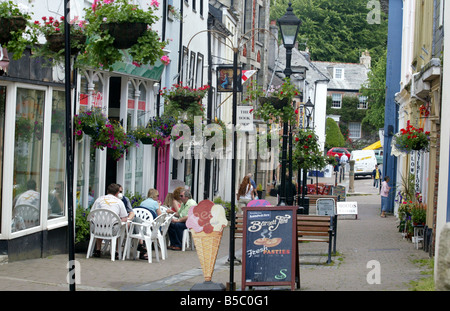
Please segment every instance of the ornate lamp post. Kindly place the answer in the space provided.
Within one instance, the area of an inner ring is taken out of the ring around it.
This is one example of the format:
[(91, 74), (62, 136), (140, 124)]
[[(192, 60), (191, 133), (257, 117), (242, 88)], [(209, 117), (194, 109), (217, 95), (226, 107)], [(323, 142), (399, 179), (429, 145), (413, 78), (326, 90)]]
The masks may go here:
[[(315, 107), (313, 103), (311, 101), (309, 97), (308, 100), (305, 104), (301, 104), (300, 106), (300, 110), (304, 113), (305, 119), (300, 125), (302, 129), (313, 129), (314, 127), (314, 117)], [(302, 207), (304, 212), (305, 212), (304, 204), (305, 200), (305, 194), (307, 191), (306, 183), (307, 175), (307, 169), (303, 167), (302, 184), (301, 182), (302, 187), (301, 206)], [(300, 185), (300, 173), (301, 169), (299, 167), (298, 172), (298, 182)]]
[[(277, 20), (280, 30), (284, 46), (286, 50), (286, 63), (284, 73), (286, 78), (290, 78), (292, 72), (291, 65), (292, 49), (295, 43), (301, 22), (295, 15), (291, 6), (291, 2), (289, 2), (289, 5), (284, 16)], [(288, 123), (284, 121), (283, 128), (282, 157), (281, 183), (281, 187), (280, 200), (279, 205), (282, 206), (286, 205), (286, 167), (287, 159), (288, 127)], [(293, 148), (291, 144), (289, 148)]]

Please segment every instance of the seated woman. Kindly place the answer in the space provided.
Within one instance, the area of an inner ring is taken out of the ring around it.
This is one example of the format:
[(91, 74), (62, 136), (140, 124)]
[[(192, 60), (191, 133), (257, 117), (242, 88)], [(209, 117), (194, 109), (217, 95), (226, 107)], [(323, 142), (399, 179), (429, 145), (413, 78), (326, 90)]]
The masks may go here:
[(147, 199), (142, 202), (141, 203), (139, 207), (142, 207), (148, 209), (152, 214), (155, 219), (158, 216), (162, 213), (160, 208), (161, 202), (158, 200), (159, 194), (158, 190), (152, 188), (148, 190)]

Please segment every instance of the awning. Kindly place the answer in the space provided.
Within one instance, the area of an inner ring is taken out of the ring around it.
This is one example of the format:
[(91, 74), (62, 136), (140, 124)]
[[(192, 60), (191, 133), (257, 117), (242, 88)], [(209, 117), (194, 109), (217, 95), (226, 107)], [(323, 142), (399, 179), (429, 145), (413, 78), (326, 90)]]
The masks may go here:
[(154, 65), (143, 65), (137, 66), (133, 64), (131, 58), (127, 52), (122, 50), (121, 53), (125, 56), (123, 62), (117, 62), (112, 65), (112, 70), (119, 73), (141, 77), (157, 81), (159, 81), (163, 72), (165, 67), (159, 59)]
[(362, 149), (363, 150), (373, 150), (378, 149), (382, 147), (381, 142), (382, 141), (378, 141), (373, 144)]

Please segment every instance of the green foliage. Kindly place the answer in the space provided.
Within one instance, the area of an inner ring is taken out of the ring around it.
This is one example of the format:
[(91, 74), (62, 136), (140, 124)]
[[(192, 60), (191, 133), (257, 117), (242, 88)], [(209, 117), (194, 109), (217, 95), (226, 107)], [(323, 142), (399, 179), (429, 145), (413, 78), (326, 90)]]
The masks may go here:
[(102, 68), (108, 70), (112, 69), (113, 64), (124, 59), (120, 49), (113, 47), (114, 39), (109, 33), (104, 24), (113, 23), (143, 23), (147, 24), (147, 28), (137, 42), (128, 51), (135, 65), (140, 66), (140, 64), (149, 64), (153, 65), (159, 58), (163, 56), (163, 52), (166, 42), (161, 41), (159, 36), (156, 31), (149, 27), (156, 22), (159, 18), (154, 14), (152, 6), (146, 9), (142, 9), (137, 5), (130, 3), (126, 0), (106, 1), (99, 1), (95, 0), (92, 6), (85, 9), (86, 14), (85, 18), (90, 22), (86, 25), (86, 32), (89, 38), (87, 43), (86, 52), (78, 56), (79, 64)]
[(318, 137), (313, 130), (300, 130), (294, 139), (293, 164), (294, 169), (296, 170), (299, 168), (308, 169), (315, 168), (320, 169), (326, 166), (326, 158), (321, 153), (318, 142)]
[(77, 206), (76, 212), (75, 223), (75, 243), (86, 241), (89, 239), (90, 231), (90, 225), (87, 219), (89, 212), (90, 211), (86, 210), (80, 206)]
[[(1, 35), (2, 41), (6, 39), (7, 42), (2, 42), (2, 46), (6, 48), (9, 52), (13, 54), (13, 59), (17, 60), (21, 58), (27, 46), (32, 45), (37, 42), (37, 39), (31, 30), (31, 23), (30, 25), (31, 16), (28, 11), (28, 8), (21, 4), (17, 4), (10, 0), (11, 1), (4, 1), (0, 2), (0, 18), (5, 19), (2, 23)], [(12, 21), (16, 19), (21, 19), (20, 24)], [(5, 38), (9, 35), (9, 40)]]
[[(380, 24), (368, 24), (367, 17), (371, 9), (367, 7), (367, 0), (297, 0), (291, 4), (295, 15), (302, 20), (297, 40), (301, 49), (305, 49), (304, 42), (308, 48), (311, 54), (311, 59), (318, 61), (350, 62), (355, 63), (359, 62), (359, 56), (363, 50), (368, 49), (372, 56), (381, 55), (387, 44), (387, 16), (380, 10)], [(289, 0), (271, 0), (270, 20), (275, 20), (284, 15), (288, 6)]]
[[(296, 112), (291, 104), (294, 97), (300, 94), (296, 86), (291, 83), (289, 78), (285, 78), (285, 81), (280, 86), (270, 86), (268, 90), (263, 90), (261, 86), (257, 85), (255, 81), (251, 81), (247, 86), (246, 95), (242, 103), (247, 103), (257, 105), (254, 101), (260, 100), (258, 106), (254, 111), (255, 117), (263, 119), (265, 121), (273, 120), (275, 122), (295, 122)], [(280, 102), (284, 101), (284, 106), (276, 107), (275, 102)]]
[(373, 64), (371, 70), (368, 74), (368, 81), (363, 84), (360, 91), (362, 95), (367, 97), (368, 107), (367, 113), (363, 120), (363, 122), (371, 125), (377, 129), (384, 127), (385, 106), (386, 72), (386, 50), (384, 50), (382, 55), (380, 55), (379, 61)]
[(333, 147), (340, 147), (344, 146), (345, 142), (344, 136), (342, 134), (336, 122), (331, 118), (327, 118), (326, 121), (326, 135), (325, 148), (329, 149)]

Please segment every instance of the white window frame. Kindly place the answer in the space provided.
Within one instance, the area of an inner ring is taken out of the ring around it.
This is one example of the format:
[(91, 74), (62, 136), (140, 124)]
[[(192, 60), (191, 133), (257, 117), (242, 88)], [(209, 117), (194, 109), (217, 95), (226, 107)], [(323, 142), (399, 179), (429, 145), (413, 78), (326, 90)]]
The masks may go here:
[[(361, 123), (359, 122), (349, 122), (348, 124), (349, 134), (349, 138), (350, 138), (354, 139), (361, 138)], [(352, 129), (352, 125), (356, 127), (357, 125), (359, 129), (359, 136), (352, 135), (355, 133)]]
[[(337, 109), (341, 109), (342, 107), (342, 94), (338, 93), (333, 93), (332, 95), (331, 93), (332, 101), (331, 108)], [(336, 97), (339, 96), (339, 100), (338, 101)]]
[(367, 96), (362, 96), (361, 94), (358, 98), (359, 100), (358, 107), (356, 108), (361, 109), (368, 109), (368, 107)]
[(334, 79), (341, 80), (345, 79), (344, 78), (344, 69), (342, 68), (334, 68), (334, 73), (333, 75)]

